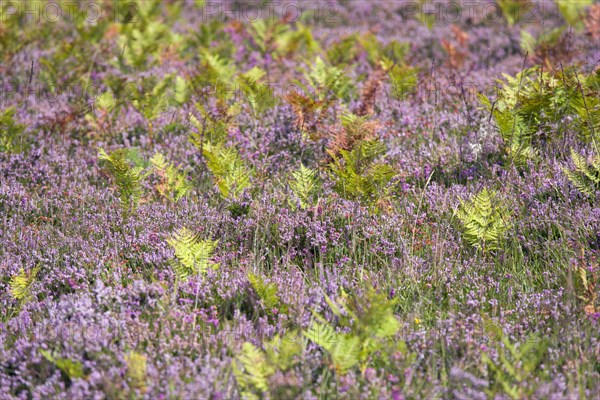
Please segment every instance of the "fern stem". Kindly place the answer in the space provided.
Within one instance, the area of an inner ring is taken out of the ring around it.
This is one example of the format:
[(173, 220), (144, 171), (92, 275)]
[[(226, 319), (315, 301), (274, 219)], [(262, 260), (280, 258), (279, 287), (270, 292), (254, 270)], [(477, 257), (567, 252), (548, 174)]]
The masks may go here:
[(581, 93), (584, 106), (586, 110), (587, 115), (590, 122), (590, 126), (592, 131), (592, 139), (596, 153), (600, 157), (600, 153), (596, 139), (596, 135), (595, 128), (593, 123), (591, 123), (591, 116), (589, 108), (586, 99), (585, 93), (584, 93), (582, 85), (576, 72), (574, 73), (575, 79), (576, 79), (578, 84), (578, 88)]

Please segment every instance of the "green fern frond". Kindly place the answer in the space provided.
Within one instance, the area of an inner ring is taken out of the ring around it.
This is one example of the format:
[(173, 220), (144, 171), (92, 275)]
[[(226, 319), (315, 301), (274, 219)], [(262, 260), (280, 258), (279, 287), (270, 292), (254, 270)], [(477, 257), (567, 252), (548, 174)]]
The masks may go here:
[(290, 188), (299, 200), (302, 208), (306, 208), (313, 204), (314, 198), (318, 190), (319, 186), (315, 170), (309, 168), (301, 164), (299, 169), (292, 172), (292, 178), (290, 181)]
[(392, 94), (395, 98), (403, 100), (406, 95), (414, 92), (418, 85), (418, 69), (404, 64), (390, 64), (390, 60), (384, 60), (384, 68), (387, 72), (391, 82)]
[(47, 350), (42, 349), (40, 352), (44, 358), (55, 365), (70, 379), (82, 379), (86, 376), (83, 365), (79, 361), (75, 361), (65, 358), (56, 357), (51, 353)]
[(316, 343), (326, 351), (331, 358), (333, 369), (339, 374), (345, 374), (354, 367), (359, 364), (361, 357), (361, 345), (360, 338), (351, 334), (347, 334), (332, 332), (328, 326), (323, 324), (317, 324), (312, 326), (305, 334), (307, 338)]
[(156, 170), (160, 171), (164, 171), (168, 168), (169, 164), (161, 153), (156, 153), (150, 160), (150, 162)]
[(507, 209), (497, 202), (495, 193), (485, 188), (467, 202), (462, 202), (460, 207), (457, 212), (457, 216), (461, 223), (463, 228), (463, 236), (469, 244), (484, 251), (493, 250), (497, 250), (506, 232), (509, 228), (509, 213)]
[(190, 89), (189, 84), (187, 80), (181, 76), (176, 76), (173, 85), (174, 85), (173, 102), (176, 105), (183, 105), (189, 100), (190, 96)]
[(319, 101), (324, 101), (328, 99), (347, 98), (352, 89), (349, 77), (347, 77), (343, 69), (328, 65), (318, 56), (309, 70), (304, 72), (305, 78), (311, 87), (316, 93)]
[(237, 103), (227, 107), (223, 112), (224, 115), (217, 116), (207, 110), (204, 106), (199, 103), (196, 103), (196, 108), (201, 115), (201, 121), (192, 114), (189, 115), (190, 121), (197, 131), (190, 134), (189, 140), (197, 149), (202, 149), (205, 141), (212, 143), (220, 143), (225, 142), (228, 132), (228, 128), (233, 118), (239, 111), (239, 107)]
[(178, 261), (174, 266), (175, 273), (180, 280), (185, 280), (192, 275), (203, 274), (210, 268), (217, 268), (218, 264), (213, 263), (210, 259), (219, 241), (205, 240), (199, 240), (198, 237), (186, 228), (180, 228), (171, 238), (167, 239), (167, 243), (175, 250), (175, 256)]
[(533, 396), (537, 387), (521, 384), (530, 378), (531, 374), (535, 372), (542, 362), (547, 352), (547, 343), (536, 335), (529, 335), (524, 342), (519, 344), (513, 342), (501, 330), (497, 335), (499, 339), (495, 343), (497, 356), (493, 358), (482, 352), (482, 361), (487, 366), (491, 381), (491, 385), (487, 392), (490, 397), (496, 397), (498, 393), (503, 393), (508, 395), (513, 399), (529, 398)]
[(128, 151), (124, 149), (115, 150), (109, 155), (100, 147), (98, 156), (100, 160), (105, 162), (106, 168), (112, 176), (118, 189), (122, 208), (125, 214), (128, 215), (137, 208), (141, 195), (141, 181), (143, 177), (143, 168), (140, 166), (132, 166), (128, 160)]
[(218, 99), (225, 100), (232, 96), (232, 91), (228, 89), (237, 73), (235, 65), (232, 61), (206, 50), (201, 53), (200, 73), (194, 79), (194, 86), (202, 88), (207, 87), (211, 90), (215, 90)]
[(173, 75), (169, 75), (161, 79), (153, 78), (147, 79), (144, 83), (144, 91), (136, 91), (132, 104), (137, 111), (141, 113), (150, 124), (150, 128), (153, 121), (157, 119), (160, 115), (167, 111), (171, 101), (169, 91), (172, 86), (173, 80)]
[(575, 188), (581, 192), (591, 197), (595, 196), (597, 191), (600, 190), (600, 157), (596, 156), (590, 162), (583, 156), (571, 149), (571, 158), (574, 165), (574, 169), (562, 169)]
[(35, 281), (38, 271), (39, 273), (40, 267), (36, 265), (31, 271), (27, 272), (22, 268), (20, 269), (19, 273), (11, 278), (9, 285), (11, 294), (13, 298), (19, 301), (24, 302), (29, 298), (31, 287)]
[(161, 57), (161, 53), (169, 46), (177, 46), (181, 39), (181, 36), (175, 33), (167, 24), (160, 21), (160, 3), (137, 0), (133, 2), (135, 7), (135, 15), (131, 15), (125, 18), (132, 18), (129, 22), (121, 25), (120, 34), (118, 38), (119, 57), (120, 67), (134, 68), (139, 70), (144, 69), (159, 61)]
[(410, 52), (411, 46), (408, 41), (400, 42), (393, 40), (384, 46), (382, 53), (383, 53), (382, 58), (385, 58), (398, 65), (403, 63)]
[(14, 118), (16, 111), (14, 107), (10, 107), (2, 112), (0, 115), (0, 152), (17, 153), (27, 149), (23, 138), (23, 133), (25, 129), (25, 125), (16, 123)]
[(273, 53), (276, 49), (277, 39), (291, 31), (288, 25), (278, 20), (271, 20), (259, 19), (250, 25), (248, 30), (250, 35), (262, 54)]
[(376, 163), (375, 159), (385, 153), (385, 145), (378, 141), (362, 141), (350, 151), (344, 150), (340, 150), (341, 157), (338, 157), (334, 154), (330, 152), (334, 162), (329, 164), (329, 168), (330, 174), (335, 181), (334, 190), (343, 197), (350, 199), (358, 199), (370, 203), (375, 202), (382, 193), (386, 185), (392, 180), (395, 175), (394, 169), (390, 166), (382, 161)]
[(586, 84), (590, 95), (583, 95), (573, 96), (571, 105), (577, 115), (574, 119), (574, 129), (578, 130), (585, 141), (594, 140), (600, 140), (600, 73), (598, 73), (599, 82), (595, 83), (591, 78)]
[(333, 327), (326, 323), (313, 323), (307, 331), (303, 332), (303, 335), (313, 342), (317, 344), (325, 350), (329, 352), (334, 348), (336, 343), (338, 339), (338, 334)]
[(286, 371), (292, 368), (298, 361), (304, 350), (304, 342), (301, 335), (295, 330), (288, 331), (282, 338), (279, 334), (275, 335), (273, 339), (264, 343), (263, 344), (267, 358), (271, 364), (281, 371)]
[(191, 184), (188, 181), (185, 173), (171, 163), (167, 162), (162, 154), (156, 153), (150, 160), (151, 163), (155, 172), (159, 176), (160, 181), (157, 187), (158, 192), (167, 199), (173, 200), (176, 202), (187, 195), (192, 188)]
[(249, 273), (248, 278), (255, 292), (262, 302), (265, 309), (269, 314), (276, 309), (281, 312), (287, 312), (287, 307), (283, 304), (282, 304), (278, 295), (278, 289), (276, 284), (272, 282), (268, 284), (259, 276), (251, 273)]
[(144, 355), (134, 351), (127, 354), (125, 358), (127, 366), (127, 377), (131, 386), (142, 391), (144, 391), (146, 387), (147, 371), (147, 357)]
[(211, 172), (223, 198), (231, 197), (236, 198), (243, 193), (243, 191), (251, 185), (252, 172), (246, 165), (234, 147), (227, 147), (222, 144), (212, 144), (207, 142), (203, 145), (202, 150), (208, 167)]
[(145, 117), (149, 124), (149, 128), (152, 129), (153, 120), (154, 121), (168, 110), (170, 106), (180, 106), (184, 104), (189, 100), (190, 94), (190, 90), (189, 85), (186, 79), (178, 75), (170, 74), (160, 78), (152, 77), (144, 80), (143, 85), (143, 90), (137, 90), (133, 93), (134, 97), (131, 103), (137, 111)]
[(352, 131), (359, 130), (361, 126), (369, 120), (369, 116), (360, 116), (353, 113), (343, 113), (340, 118), (340, 122), (345, 129)]
[(331, 44), (328, 48), (326, 52), (327, 56), (327, 60), (335, 66), (348, 64), (358, 56), (359, 50), (356, 45), (358, 39), (356, 34), (352, 34), (342, 38), (338, 41)]
[(251, 343), (245, 342), (242, 346), (242, 351), (236, 358), (232, 365), (233, 372), (237, 382), (242, 390), (242, 395), (244, 398), (253, 399), (263, 398), (265, 393), (269, 391), (269, 378), (278, 371), (284, 372), (290, 369), (298, 363), (304, 348), (303, 342), (298, 337), (296, 331), (290, 331), (283, 338), (277, 335), (271, 340), (264, 343), (264, 351), (258, 348)]
[[(497, 100), (493, 103), (486, 96), (480, 96), (483, 105), (492, 114), (509, 152), (515, 159), (527, 157), (527, 153), (534, 155), (534, 151), (524, 150), (530, 148), (534, 149), (537, 144), (533, 133), (539, 132), (549, 140), (553, 139), (553, 126), (558, 125), (566, 127), (566, 123), (585, 140), (597, 138), (600, 127), (600, 88), (598, 84), (600, 74), (596, 72), (587, 76), (577, 73), (572, 67), (556, 72), (543, 71), (539, 66), (523, 70), (514, 77), (504, 74), (505, 81), (501, 81)], [(526, 41), (531, 40), (525, 35)]]
[[(396, 305), (396, 301), (388, 299), (386, 293), (377, 293), (374, 289), (370, 287), (367, 293), (366, 297), (369, 302), (368, 306), (361, 309), (363, 317), (359, 320), (362, 324), (361, 329), (368, 334), (373, 334), (376, 338), (383, 339), (395, 337), (400, 328), (400, 324), (395, 316), (394, 312)], [(358, 308), (358, 303), (355, 307)]]
[(534, 148), (529, 145), (523, 143), (518, 140), (514, 140), (506, 149), (506, 150), (510, 159), (514, 164), (518, 166), (522, 166), (526, 165), (528, 161), (532, 160), (536, 160), (538, 157), (538, 152)]
[(579, 0), (575, 1), (571, 0), (555, 0), (559, 11), (567, 23), (569, 25), (574, 27), (578, 30), (580, 30), (584, 27), (583, 22), (586, 8), (590, 6), (594, 3), (594, 0)]
[(276, 370), (267, 361), (265, 354), (259, 349), (251, 343), (245, 342), (242, 347), (242, 351), (236, 359), (237, 362), (232, 364), (234, 375), (238, 383), (244, 389), (243, 396), (250, 398), (259, 398), (250, 390), (256, 390), (262, 393), (267, 391), (268, 387), (268, 379)]
[(282, 33), (279, 33), (275, 39), (276, 43), (276, 54), (283, 56), (288, 56), (302, 52), (309, 55), (313, 54), (320, 50), (319, 42), (314, 38), (311, 26), (302, 24), (299, 21), (296, 25), (295, 30), (288, 30)]
[(564, 26), (559, 26), (559, 27), (546, 31), (542, 32), (535, 36), (525, 30), (521, 30), (520, 46), (523, 53), (535, 54), (541, 50), (545, 50), (556, 46), (567, 28)]
[(525, 17), (531, 13), (535, 6), (533, 2), (529, 0), (496, 0), (497, 5), (501, 10), (503, 15), (506, 19), (510, 27), (511, 26), (522, 21)]
[(273, 93), (267, 82), (261, 82), (262, 79), (267, 73), (256, 66), (250, 70), (238, 76), (237, 81), (243, 94), (245, 99), (249, 105), (255, 117), (260, 115), (275, 105), (275, 98)]
[(15, 300), (21, 300), (28, 296), (30, 286), (33, 282), (33, 281), (22, 267), (18, 274), (12, 277), (10, 281), (10, 290), (12, 295)]
[(394, 315), (395, 301), (387, 299), (386, 295), (377, 293), (373, 288), (369, 288), (363, 296), (355, 296), (349, 297), (343, 293), (340, 299), (336, 301), (326, 297), (327, 302), (342, 328), (346, 328), (349, 332), (343, 333), (338, 331), (321, 317), (317, 316), (319, 323), (314, 323), (307, 331), (303, 332), (304, 336), (317, 344), (327, 352), (337, 373), (344, 374), (357, 365), (363, 372), (369, 365), (387, 362), (385, 358), (386, 352), (391, 351), (392, 347), (402, 350), (404, 346), (396, 344), (394, 339), (400, 328), (400, 324)]
[(304, 334), (307, 338), (315, 343), (325, 350), (331, 358), (332, 366), (338, 374), (345, 374), (360, 362), (361, 348), (360, 338), (351, 334), (347, 334), (336, 332), (329, 324), (313, 324)]
[(108, 112), (112, 111), (117, 105), (117, 102), (112, 92), (108, 91), (107, 91), (98, 96), (98, 97), (95, 104), (96, 106), (97, 107)]

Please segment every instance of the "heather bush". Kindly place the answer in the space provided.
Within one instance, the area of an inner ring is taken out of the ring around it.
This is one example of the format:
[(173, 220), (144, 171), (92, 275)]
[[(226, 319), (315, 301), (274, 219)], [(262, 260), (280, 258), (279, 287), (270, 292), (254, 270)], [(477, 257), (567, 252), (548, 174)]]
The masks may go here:
[(185, 1), (100, 1), (90, 3), (22, 1), (0, 5), (0, 399), (509, 399), (599, 398), (600, 258), (600, 149), (600, 73), (597, 41), (598, 5), (590, 1), (442, 1), (390, 2), (338, 1), (310, 4)]

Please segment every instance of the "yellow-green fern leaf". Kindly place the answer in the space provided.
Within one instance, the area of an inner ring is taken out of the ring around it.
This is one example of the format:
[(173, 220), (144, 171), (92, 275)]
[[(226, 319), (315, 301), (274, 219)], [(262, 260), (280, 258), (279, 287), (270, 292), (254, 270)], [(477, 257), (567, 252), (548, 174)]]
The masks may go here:
[(145, 355), (138, 353), (134, 351), (127, 354), (125, 358), (127, 365), (127, 377), (129, 381), (131, 386), (144, 392), (146, 387), (147, 363), (147, 358)]
[(259, 276), (251, 273), (249, 273), (248, 278), (254, 290), (262, 302), (265, 309), (269, 315), (274, 309), (285, 312), (287, 309), (287, 307), (281, 303), (280, 299), (277, 293), (278, 289), (276, 284), (272, 282), (268, 284)]
[(70, 379), (81, 379), (85, 378), (85, 374), (83, 365), (78, 361), (74, 361), (66, 358), (62, 358), (54, 356), (53, 354), (46, 350), (40, 350), (40, 352), (44, 358), (55, 365)]
[(129, 152), (124, 149), (115, 150), (109, 155), (100, 147), (98, 156), (101, 161), (103, 161), (107, 169), (113, 177), (118, 189), (122, 210), (128, 215), (137, 208), (142, 193), (141, 184), (143, 176), (143, 168), (140, 166), (132, 166), (128, 159)]
[(219, 241), (205, 240), (199, 240), (198, 237), (186, 228), (182, 228), (171, 237), (167, 241), (175, 251), (175, 256), (178, 261), (174, 267), (175, 273), (179, 279), (184, 280), (192, 275), (199, 274), (204, 274), (210, 268), (216, 268), (219, 266), (210, 260)]
[(314, 324), (303, 334), (309, 339), (317, 344), (327, 352), (331, 359), (332, 366), (334, 370), (341, 374), (347, 373), (350, 369), (359, 364), (361, 351), (361, 341), (359, 337), (351, 334), (347, 334), (337, 333), (332, 327), (327, 324)]
[(14, 299), (21, 301), (25, 301), (29, 296), (31, 288), (39, 271), (39, 266), (37, 266), (27, 273), (22, 267), (19, 272), (19, 273), (11, 278), (10, 283), (10, 292)]
[(17, 153), (27, 149), (23, 142), (23, 133), (25, 129), (25, 125), (19, 124), (16, 122), (14, 118), (16, 111), (15, 107), (11, 107), (0, 113), (0, 152)]
[(257, 391), (262, 394), (268, 390), (268, 379), (276, 370), (267, 361), (265, 354), (259, 349), (251, 343), (245, 342), (242, 347), (241, 353), (236, 357), (236, 361), (232, 364), (234, 375), (238, 383), (243, 389), (243, 396), (250, 398), (258, 398), (252, 391)]
[(158, 192), (167, 199), (177, 201), (186, 196), (192, 188), (191, 184), (188, 181), (185, 173), (171, 163), (168, 163), (162, 154), (156, 153), (150, 160), (151, 163), (156, 174), (159, 176), (160, 180), (157, 186)]
[(290, 187), (299, 200), (302, 208), (305, 208), (309, 206), (313, 203), (314, 197), (318, 188), (318, 184), (316, 176), (316, 171), (309, 168), (301, 164), (299, 169), (292, 172), (292, 178), (290, 182)]
[(596, 156), (590, 162), (583, 156), (571, 149), (571, 158), (574, 165), (574, 169), (563, 169), (565, 173), (573, 185), (581, 192), (589, 196), (593, 197), (600, 188), (600, 157)]
[(463, 202), (457, 212), (457, 216), (462, 224), (463, 230), (463, 236), (468, 243), (475, 247), (487, 250), (494, 250), (499, 248), (499, 245), (509, 227), (509, 211), (496, 201), (496, 194), (485, 188), (471, 199), (467, 202)]
[(224, 198), (231, 196), (237, 198), (244, 190), (250, 186), (252, 173), (240, 156), (235, 148), (231, 147), (227, 147), (222, 144), (213, 144), (206, 142), (203, 146), (203, 154), (206, 159), (207, 165), (214, 177), (215, 182)]
[(299, 358), (303, 351), (304, 345), (302, 338), (297, 331), (288, 331), (282, 338), (278, 334), (271, 340), (264, 343), (265, 353), (270, 364), (276, 366), (277, 370), (284, 371), (291, 369), (299, 360)]

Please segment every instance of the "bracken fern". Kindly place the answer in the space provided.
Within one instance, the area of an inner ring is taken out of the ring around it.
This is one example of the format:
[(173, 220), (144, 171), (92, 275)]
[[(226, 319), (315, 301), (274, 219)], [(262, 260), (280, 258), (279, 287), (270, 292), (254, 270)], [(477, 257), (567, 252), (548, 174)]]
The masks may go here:
[(343, 150), (339, 151), (341, 157), (331, 152), (330, 153), (334, 161), (329, 164), (329, 171), (331, 176), (334, 180), (334, 190), (344, 198), (355, 200), (360, 200), (366, 203), (371, 204), (375, 203), (382, 195), (385, 187), (392, 179), (395, 175), (395, 172), (391, 166), (382, 161), (376, 161), (377, 158), (385, 154), (385, 145), (377, 141), (361, 141), (351, 151)]
[(311, 88), (307, 90), (307, 94), (311, 94), (319, 100), (346, 98), (352, 89), (349, 78), (346, 75), (344, 70), (327, 64), (319, 57), (317, 57), (309, 70), (304, 71), (304, 76)]
[(495, 193), (485, 188), (467, 202), (462, 202), (457, 212), (457, 216), (462, 224), (463, 230), (463, 236), (468, 243), (473, 246), (484, 251), (497, 250), (505, 234), (509, 227), (508, 222), (509, 213), (505, 207), (498, 203)]
[(574, 165), (574, 169), (563, 169), (565, 173), (573, 185), (581, 192), (589, 196), (594, 197), (597, 191), (600, 190), (600, 157), (594, 156), (589, 163), (586, 158), (575, 151), (576, 150), (571, 149), (571, 158)]
[(22, 136), (26, 125), (19, 124), (15, 122), (14, 117), (16, 111), (14, 107), (10, 107), (2, 112), (0, 115), (0, 152), (17, 153), (26, 149)]
[(120, 50), (118, 59), (120, 68), (124, 70), (131, 68), (135, 70), (142, 70), (153, 64), (158, 62), (161, 58), (162, 53), (169, 45), (173, 45), (180, 40), (180, 36), (170, 29), (169, 26), (156, 18), (160, 11), (160, 3), (136, 0), (131, 2), (127, 11), (132, 14), (124, 16), (125, 23), (120, 24), (120, 33), (117, 39), (117, 44)]
[(312, 205), (314, 201), (314, 198), (319, 187), (319, 183), (316, 175), (316, 171), (301, 164), (299, 168), (291, 173), (292, 177), (290, 181), (290, 188), (299, 200), (301, 207), (306, 208)]
[(519, 344), (514, 343), (500, 330), (499, 336), (494, 343), (496, 348), (497, 357), (491, 357), (487, 353), (483, 352), (481, 357), (483, 362), (487, 367), (489, 375), (491, 379), (491, 384), (487, 392), (491, 398), (495, 398), (500, 393), (507, 394), (513, 399), (531, 398), (534, 394), (537, 387), (535, 380), (530, 380), (531, 375), (538, 369), (546, 353), (547, 346), (543, 340), (535, 335), (530, 335), (523, 343)]
[(300, 361), (304, 348), (304, 343), (301, 337), (294, 331), (290, 331), (282, 337), (276, 334), (273, 339), (263, 343), (264, 350), (261, 350), (251, 343), (247, 342), (243, 344), (241, 353), (237, 355), (236, 359), (232, 365), (234, 375), (238, 384), (241, 388), (243, 397), (249, 399), (254, 399), (263, 398), (270, 388), (269, 379), (277, 372), (284, 372), (289, 370)]
[(202, 150), (208, 167), (211, 172), (223, 198), (231, 197), (236, 198), (251, 184), (252, 171), (246, 165), (235, 148), (230, 146), (228, 147), (223, 144), (213, 144), (206, 142), (203, 146)]
[(159, 177), (159, 182), (156, 187), (159, 193), (167, 199), (177, 201), (184, 197), (188, 194), (192, 187), (188, 181), (185, 173), (171, 163), (167, 162), (162, 154), (157, 153), (150, 159), (150, 163), (152, 164), (154, 171)]
[(532, 1), (528, 0), (496, 0), (497, 5), (501, 10), (503, 15), (506, 19), (509, 25), (511, 26), (522, 21), (535, 10), (535, 5)]
[(249, 272), (248, 277), (252, 287), (262, 303), (265, 310), (268, 314), (284, 312), (287, 312), (287, 305), (282, 303), (278, 294), (278, 287), (274, 282), (268, 283), (270, 284), (265, 283), (264, 279), (257, 275), (250, 273)]
[(317, 344), (325, 350), (331, 359), (331, 366), (338, 374), (344, 374), (355, 367), (359, 367), (362, 373), (370, 366), (376, 367), (386, 363), (389, 352), (398, 351), (406, 354), (406, 347), (404, 342), (398, 342), (393, 339), (401, 327), (394, 314), (395, 301), (387, 299), (386, 295), (378, 293), (370, 286), (363, 297), (354, 296), (350, 297), (344, 293), (336, 302), (326, 296), (327, 302), (342, 328), (347, 328), (345, 333), (338, 331), (320, 315), (315, 316), (320, 322), (314, 324), (303, 334), (309, 339)]
[(137, 389), (141, 391), (142, 393), (146, 391), (147, 367), (147, 357), (144, 355), (134, 351), (132, 351), (126, 355), (127, 373), (126, 373), (129, 383), (132, 387)]
[(141, 183), (143, 176), (143, 168), (139, 166), (132, 166), (128, 160), (128, 152), (124, 149), (115, 150), (110, 155), (106, 153), (104, 149), (100, 148), (98, 156), (100, 160), (105, 162), (106, 167), (114, 179), (118, 189), (122, 209), (126, 217), (136, 210), (142, 193), (141, 187)]
[(37, 266), (27, 273), (22, 267), (19, 272), (19, 273), (11, 278), (10, 283), (10, 291), (13, 298), (21, 302), (25, 302), (30, 296), (31, 287), (35, 281), (38, 271), (39, 273), (40, 268), (41, 267)]
[(40, 353), (45, 359), (53, 364), (60, 369), (62, 373), (66, 376), (69, 381), (75, 379), (80, 379), (85, 378), (86, 374), (85, 373), (84, 368), (81, 362), (72, 360), (71, 359), (58, 357), (47, 350), (40, 349)]
[(237, 81), (242, 92), (244, 98), (250, 107), (255, 119), (272, 107), (275, 103), (275, 98), (273, 93), (267, 83), (261, 81), (267, 73), (256, 66), (237, 77)]
[(202, 149), (205, 141), (213, 143), (221, 143), (225, 141), (228, 133), (228, 129), (233, 122), (233, 119), (239, 111), (239, 106), (237, 103), (233, 105), (229, 105), (224, 102), (218, 101), (216, 112), (209, 112), (204, 105), (196, 102), (195, 107), (201, 116), (200, 120), (192, 114), (189, 115), (191, 124), (196, 128), (196, 132), (191, 132), (189, 136), (189, 140), (197, 149)]
[(174, 266), (174, 271), (179, 280), (186, 280), (191, 276), (197, 274), (204, 274), (210, 268), (217, 268), (218, 264), (214, 263), (210, 259), (219, 241), (207, 240), (199, 240), (198, 236), (194, 234), (186, 228), (182, 228), (166, 241), (175, 251), (175, 257), (178, 259)]
[(582, 139), (587, 141), (596, 139), (600, 128), (600, 70), (586, 76), (571, 69), (549, 72), (543, 71), (538, 67), (532, 67), (519, 73), (514, 77), (504, 74), (505, 81), (499, 81), (501, 85), (497, 100), (493, 102), (483, 94), (479, 96), (482, 103), (493, 117), (506, 145), (507, 152), (516, 163), (523, 164), (537, 154), (534, 149), (544, 142), (550, 142), (560, 136), (552, 133), (557, 125), (563, 129), (569, 128)]

